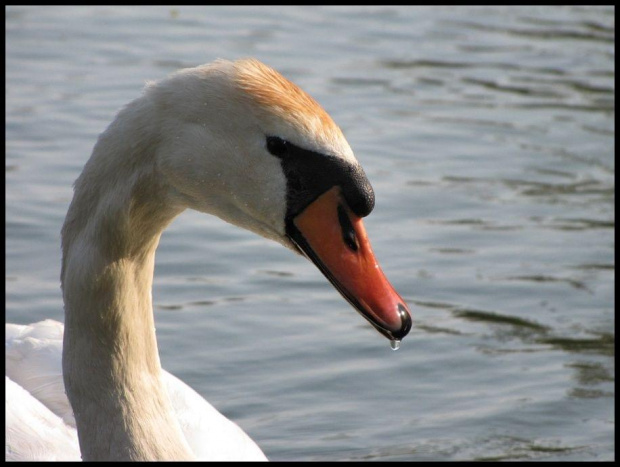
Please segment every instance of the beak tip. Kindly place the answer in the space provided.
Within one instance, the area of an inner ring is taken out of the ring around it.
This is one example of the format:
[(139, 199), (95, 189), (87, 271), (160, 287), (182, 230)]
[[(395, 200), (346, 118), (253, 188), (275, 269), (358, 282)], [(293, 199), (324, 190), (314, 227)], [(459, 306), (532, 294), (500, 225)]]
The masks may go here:
[(400, 323), (393, 326), (389, 326), (381, 325), (371, 320), (370, 321), (379, 332), (389, 339), (399, 341), (403, 339), (410, 331), (412, 327), (412, 321), (411, 314), (408, 309), (407, 306), (399, 302), (397, 305), (397, 313), (400, 319)]
[(408, 334), (412, 327), (412, 320), (411, 315), (407, 307), (402, 303), (398, 303), (398, 313), (401, 319), (401, 327), (396, 331), (391, 333), (394, 339), (400, 339), (404, 338)]

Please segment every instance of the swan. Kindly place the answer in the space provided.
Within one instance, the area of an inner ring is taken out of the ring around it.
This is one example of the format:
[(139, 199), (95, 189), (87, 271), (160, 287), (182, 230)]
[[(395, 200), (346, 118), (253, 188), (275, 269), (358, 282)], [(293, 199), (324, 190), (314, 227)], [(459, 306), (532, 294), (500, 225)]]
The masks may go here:
[(407, 305), (389, 283), (374, 257), (362, 220), (374, 207), (374, 191), (339, 127), (313, 98), (273, 69), (254, 58), (232, 61), (220, 60), (201, 66), (180, 70), (159, 82), (147, 83), (141, 96), (123, 108), (100, 137), (74, 186), (74, 194), (62, 230), (61, 282), (65, 313), (64, 326), (52, 319), (30, 325), (6, 325), (6, 458), (12, 460), (161, 460), (222, 459), (267, 460), (261, 450), (239, 427), (220, 414), (189, 387), (161, 368), (157, 346), (151, 296), (155, 252), (162, 232), (185, 208), (207, 213), (272, 240), (311, 260), (351, 305), (381, 334), (396, 344), (408, 333), (413, 323)]

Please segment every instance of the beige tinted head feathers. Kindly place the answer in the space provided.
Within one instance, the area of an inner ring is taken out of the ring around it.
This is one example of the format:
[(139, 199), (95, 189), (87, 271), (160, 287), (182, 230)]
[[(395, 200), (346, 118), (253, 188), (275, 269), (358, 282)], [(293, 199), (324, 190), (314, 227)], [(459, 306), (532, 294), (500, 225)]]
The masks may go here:
[(302, 131), (310, 136), (309, 140), (317, 139), (340, 155), (346, 158), (352, 158), (353, 154), (341, 130), (319, 103), (303, 90), (273, 69), (255, 59), (243, 59), (234, 62), (234, 80), (243, 95), (247, 97), (264, 116), (270, 116), (287, 123), (298, 132)]

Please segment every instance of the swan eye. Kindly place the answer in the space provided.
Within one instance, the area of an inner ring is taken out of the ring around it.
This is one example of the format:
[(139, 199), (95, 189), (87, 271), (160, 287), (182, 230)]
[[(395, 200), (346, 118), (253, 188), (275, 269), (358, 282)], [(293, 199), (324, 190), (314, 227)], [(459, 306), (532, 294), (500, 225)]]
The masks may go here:
[(272, 136), (268, 136), (266, 140), (266, 146), (268, 151), (273, 155), (277, 157), (282, 157), (286, 155), (288, 151), (288, 143), (284, 140), (278, 137)]

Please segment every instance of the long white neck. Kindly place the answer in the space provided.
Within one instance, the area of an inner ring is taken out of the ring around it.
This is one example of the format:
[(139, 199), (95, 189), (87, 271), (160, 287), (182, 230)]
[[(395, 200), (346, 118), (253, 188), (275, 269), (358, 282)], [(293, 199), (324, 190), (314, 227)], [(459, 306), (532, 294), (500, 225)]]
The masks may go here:
[(159, 130), (139, 119), (148, 112), (127, 108), (100, 138), (88, 163), (76, 183), (74, 197), (63, 227), (63, 261), (61, 278), (65, 305), (65, 328), (63, 354), (63, 371), (66, 390), (75, 415), (83, 460), (170, 460), (189, 459), (193, 456), (174, 417), (167, 392), (160, 380), (161, 369), (156, 340), (151, 294), (155, 252), (162, 231), (184, 208), (170, 202), (169, 188), (162, 184), (152, 157)]

